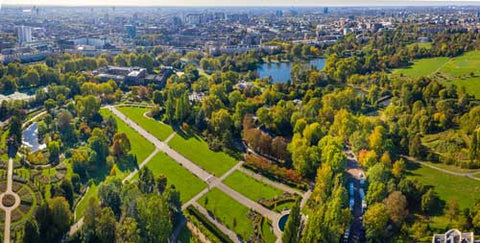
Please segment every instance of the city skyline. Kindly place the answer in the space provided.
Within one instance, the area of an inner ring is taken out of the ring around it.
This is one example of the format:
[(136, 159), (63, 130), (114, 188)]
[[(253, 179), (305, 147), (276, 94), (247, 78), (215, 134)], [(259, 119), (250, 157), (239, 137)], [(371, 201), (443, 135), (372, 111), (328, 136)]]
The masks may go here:
[(451, 0), (447, 1), (441, 0), (358, 0), (327, 0), (323, 1), (315, 0), (244, 0), (240, 1), (232, 0), (184, 0), (179, 2), (163, 0), (105, 0), (101, 1), (87, 0), (69, 0), (71, 1), (59, 0), (0, 0), (0, 5), (30, 5), (53, 6), (177, 6), (181, 7), (186, 6), (203, 6), (207, 7), (224, 6), (259, 6), (270, 7), (281, 6), (285, 7), (292, 6), (372, 6), (422, 6), (445, 5), (480, 5), (480, 1), (476, 0)]

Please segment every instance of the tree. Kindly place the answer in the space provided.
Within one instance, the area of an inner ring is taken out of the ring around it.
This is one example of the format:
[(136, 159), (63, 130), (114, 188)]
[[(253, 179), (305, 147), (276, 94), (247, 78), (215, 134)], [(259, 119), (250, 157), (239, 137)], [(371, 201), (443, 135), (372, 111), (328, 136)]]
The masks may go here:
[(423, 150), (424, 152), (423, 146), (421, 143), (421, 135), (417, 133), (414, 137), (410, 142), (409, 147), (409, 155), (415, 157), (419, 158), (423, 158), (424, 154)]
[[(17, 116), (13, 116), (10, 121), (10, 127), (7, 139), (7, 142), (9, 146), (9, 149), (13, 149), (15, 151), (19, 148), (22, 142), (22, 126), (20, 118)], [(12, 155), (11, 153), (10, 156)]]
[(49, 157), (49, 162), (54, 165), (58, 164), (59, 162), (60, 149), (60, 145), (59, 142), (55, 141), (50, 141), (48, 145)]
[(31, 219), (29, 220), (27, 220), (24, 227), (23, 242), (26, 243), (35, 243), (40, 242), (40, 234), (38, 225), (36, 221)]
[(77, 114), (82, 117), (88, 120), (92, 119), (95, 115), (97, 115), (100, 108), (100, 100), (92, 95), (87, 95), (89, 96), (79, 96), (76, 100), (76, 102)]
[(212, 112), (211, 125), (213, 129), (216, 133), (220, 133), (231, 129), (233, 125), (233, 121), (230, 114), (229, 113), (226, 109), (220, 109), (220, 110), (213, 113)]
[(137, 199), (137, 203), (138, 219), (139, 226), (142, 237), (146, 242), (168, 242), (169, 237), (171, 233), (172, 225), (170, 220), (170, 216), (168, 206), (166, 202), (162, 199), (160, 195), (152, 194), (153, 195), (144, 196)]
[(140, 234), (140, 230), (138, 229), (138, 225), (135, 219), (131, 217), (125, 217), (120, 223), (116, 231), (117, 233), (116, 238), (116, 242), (119, 243), (136, 243), (141, 241)]
[(58, 242), (65, 233), (69, 230), (72, 219), (72, 215), (68, 202), (62, 197), (55, 197), (50, 199), (37, 210), (35, 216), (40, 230), (41, 242)]
[(139, 172), (139, 176), (138, 187), (142, 193), (150, 193), (154, 192), (155, 186), (155, 181), (154, 176), (151, 170), (147, 167), (142, 167)]
[(156, 182), (158, 192), (162, 195), (165, 190), (167, 185), (167, 177), (165, 175), (161, 174), (160, 173), (157, 177)]
[(456, 219), (460, 211), (459, 206), (458, 200), (455, 198), (451, 198), (453, 199), (448, 200), (446, 204), (445, 210), (445, 214), (451, 222), (455, 219)]
[(300, 201), (301, 200), (297, 199), (294, 206), (292, 208), (289, 215), (286, 223), (284, 232), (282, 236), (282, 242), (285, 243), (297, 243), (300, 235), (301, 220), (300, 207)]
[(401, 225), (408, 214), (407, 203), (406, 197), (399, 191), (395, 191), (391, 193), (390, 194), (383, 202), (385, 205), (386, 209), (391, 221), (396, 225), (399, 226)]
[(122, 206), (121, 195), (122, 183), (120, 179), (116, 178), (112, 179), (110, 178), (100, 185), (98, 191), (98, 195), (102, 204), (102, 206), (105, 206), (111, 208), (115, 215), (119, 216), (121, 211), (121, 204)]
[(130, 152), (131, 148), (131, 146), (130, 141), (125, 133), (116, 133), (113, 138), (112, 151), (113, 155), (119, 157), (124, 157)]
[(428, 189), (426, 193), (422, 195), (421, 200), (421, 210), (426, 213), (429, 214), (433, 211), (438, 199), (433, 189), (431, 188), (429, 189)]
[(83, 229), (82, 227), (84, 237), (89, 240), (94, 241), (97, 239), (97, 228), (99, 218), (101, 213), (101, 209), (98, 201), (96, 197), (93, 197), (89, 199), (87, 209), (85, 210), (84, 217), (84, 222)]
[(405, 161), (402, 159), (400, 159), (396, 161), (393, 166), (392, 173), (396, 178), (401, 178), (403, 175), (405, 171), (406, 167)]
[(375, 203), (369, 207), (369, 208), (365, 213), (363, 217), (363, 224), (366, 230), (365, 234), (367, 239), (385, 239), (384, 237), (386, 232), (389, 216), (386, 208), (384, 204), (380, 203)]
[(115, 217), (111, 208), (107, 207), (101, 210), (100, 216), (98, 220), (98, 224), (96, 225), (97, 229), (96, 231), (101, 242), (107, 243), (114, 242), (116, 233), (116, 224)]

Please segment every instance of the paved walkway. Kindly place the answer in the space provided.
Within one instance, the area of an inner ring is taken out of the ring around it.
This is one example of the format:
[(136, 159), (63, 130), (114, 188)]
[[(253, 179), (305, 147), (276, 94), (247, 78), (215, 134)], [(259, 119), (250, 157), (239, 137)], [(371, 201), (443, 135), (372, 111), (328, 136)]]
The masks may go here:
[[(8, 164), (7, 183), (7, 187), (6, 192), (0, 194), (0, 209), (4, 210), (5, 212), (4, 236), (4, 243), (9, 243), (11, 238), (10, 237), (11, 212), (15, 209), (20, 205), (20, 199), (19, 195), (12, 190), (13, 178), (13, 159), (9, 158)], [(3, 205), (2, 201), (4, 196), (7, 196), (5, 195), (10, 195), (14, 197), (15, 201), (13, 205), (9, 207)]]
[(464, 173), (460, 172), (456, 172), (449, 170), (441, 168), (440, 168), (429, 163), (427, 163), (411, 156), (402, 155), (400, 156), (408, 160), (425, 166), (442, 172), (448, 174), (459, 176), (467, 177), (474, 180), (480, 181), (480, 178), (473, 176), (479, 174), (480, 174), (480, 171), (472, 172), (466, 172)]
[[(239, 168), (241, 168), (242, 162), (237, 164), (226, 173), (222, 177), (218, 178), (203, 169), (174, 150), (169, 147), (166, 143), (161, 141), (147, 131), (139, 125), (130, 119), (113, 106), (105, 106), (109, 110), (144, 137), (156, 146), (159, 150), (164, 152), (181, 165), (202, 180), (208, 184), (208, 188), (198, 194), (182, 206), (183, 209), (189, 205), (194, 205), (196, 200), (208, 192), (212, 188), (216, 187), (234, 199), (247, 207), (256, 211), (274, 222), (279, 222), (280, 214), (272, 211), (238, 193), (222, 183), (222, 180)], [(281, 231), (275, 230), (277, 237), (281, 235)]]
[(130, 180), (138, 173), (139, 169), (143, 168), (160, 150), (157, 148), (138, 166), (140, 168), (136, 169), (128, 175), (127, 176), (127, 177), (122, 180), (122, 183), (125, 183), (125, 181), (129, 181)]

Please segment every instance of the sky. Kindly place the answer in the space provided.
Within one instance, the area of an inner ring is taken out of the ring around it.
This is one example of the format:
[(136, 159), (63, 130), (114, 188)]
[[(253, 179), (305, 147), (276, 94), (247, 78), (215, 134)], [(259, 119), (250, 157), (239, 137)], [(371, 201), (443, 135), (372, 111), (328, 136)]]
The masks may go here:
[(0, 3), (12, 5), (20, 4), (25, 5), (53, 5), (76, 6), (404, 6), (427, 5), (480, 5), (480, 0), (0, 0)]

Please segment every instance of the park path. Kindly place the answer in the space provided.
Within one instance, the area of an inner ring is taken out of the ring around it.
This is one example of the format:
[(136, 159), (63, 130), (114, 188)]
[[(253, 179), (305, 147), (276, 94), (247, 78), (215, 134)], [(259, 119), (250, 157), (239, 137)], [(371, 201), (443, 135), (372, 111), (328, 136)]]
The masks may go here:
[(460, 172), (456, 172), (449, 170), (441, 168), (440, 168), (429, 163), (427, 163), (411, 156), (402, 155), (400, 156), (408, 160), (422, 165), (439, 171), (444, 173), (453, 175), (467, 177), (474, 180), (480, 181), (480, 178), (476, 177), (475, 176), (475, 175), (480, 174), (480, 171), (472, 172), (463, 172), (465, 173)]
[[(186, 203), (182, 207), (195, 204), (194, 198), (196, 200), (213, 188), (216, 187), (240, 203), (251, 209), (256, 211), (269, 219), (273, 222), (278, 222), (281, 215), (266, 208), (261, 205), (260, 204), (249, 199), (222, 183), (222, 180), (239, 168), (241, 168), (242, 162), (238, 163), (220, 178), (217, 177), (204, 170), (200, 167), (177, 152), (169, 147), (166, 143), (161, 141), (125, 115), (113, 106), (106, 106), (105, 108), (109, 110), (123, 121), (156, 146), (161, 151), (165, 153), (185, 168), (202, 180), (207, 183), (208, 187)], [(278, 230), (274, 230), (278, 238), (282, 234)]]
[(345, 153), (347, 156), (347, 173), (350, 174), (351, 178), (350, 182), (354, 182), (354, 196), (353, 215), (353, 220), (350, 229), (350, 237), (348, 242), (361, 243), (365, 242), (362, 219), (363, 214), (362, 205), (362, 201), (360, 195), (360, 188), (363, 188), (363, 185), (359, 182), (364, 179), (365, 174), (362, 167), (359, 163), (353, 151), (347, 146)]
[[(0, 208), (5, 211), (4, 237), (4, 243), (9, 243), (11, 239), (10, 237), (11, 217), (11, 212), (16, 209), (19, 205), (20, 203), (20, 199), (19, 195), (12, 190), (13, 178), (13, 158), (9, 158), (8, 164), (7, 181), (7, 188), (5, 192), (0, 195)], [(13, 205), (9, 207), (4, 205), (1, 203), (5, 195), (10, 195), (14, 197), (15, 201)]]

